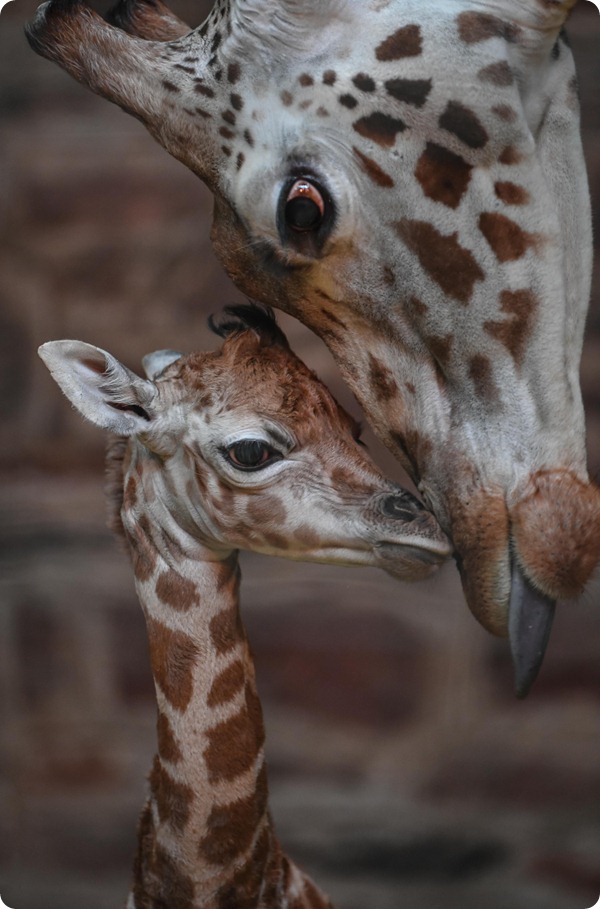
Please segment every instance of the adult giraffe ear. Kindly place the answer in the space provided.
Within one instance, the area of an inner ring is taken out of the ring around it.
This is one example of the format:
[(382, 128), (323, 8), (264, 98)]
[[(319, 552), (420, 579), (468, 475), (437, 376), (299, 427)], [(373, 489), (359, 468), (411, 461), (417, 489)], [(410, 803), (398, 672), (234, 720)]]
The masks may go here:
[(109, 353), (92, 345), (73, 340), (61, 340), (44, 343), (37, 351), (62, 391), (84, 418), (121, 436), (129, 436), (148, 431), (156, 414), (153, 405), (157, 390), (153, 382), (141, 378), (128, 369)]

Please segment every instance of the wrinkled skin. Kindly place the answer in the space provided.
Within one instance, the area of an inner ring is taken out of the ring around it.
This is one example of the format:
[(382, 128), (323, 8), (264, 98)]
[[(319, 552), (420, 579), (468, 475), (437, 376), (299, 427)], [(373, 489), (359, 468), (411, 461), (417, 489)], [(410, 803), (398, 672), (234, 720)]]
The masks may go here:
[[(120, 3), (109, 26), (78, 3), (55, 0), (41, 9), (28, 34), (35, 50), (56, 61), (78, 79), (141, 119), (168, 151), (197, 173), (215, 193), (214, 246), (228, 272), (242, 290), (298, 317), (325, 340), (377, 433), (409, 470), (425, 500), (452, 539), (467, 601), (478, 620), (494, 634), (511, 633), (519, 691), (524, 694), (537, 670), (557, 599), (580, 594), (600, 558), (600, 494), (586, 472), (584, 422), (578, 374), (591, 268), (591, 233), (588, 190), (578, 128), (579, 112), (572, 56), (561, 30), (574, 0), (472, 0), (460, 4), (441, 0), (304, 0), (219, 2), (204, 25), (192, 32), (154, 0)], [(287, 205), (299, 177), (317, 194), (318, 217), (300, 229)], [(523, 655), (518, 640), (532, 613), (539, 617), (539, 628)]]

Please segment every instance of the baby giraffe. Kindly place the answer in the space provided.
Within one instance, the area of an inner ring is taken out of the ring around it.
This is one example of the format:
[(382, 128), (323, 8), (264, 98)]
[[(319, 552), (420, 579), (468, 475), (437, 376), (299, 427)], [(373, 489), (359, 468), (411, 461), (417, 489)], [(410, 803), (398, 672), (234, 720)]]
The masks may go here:
[(384, 479), (359, 443), (357, 424), (333, 399), (324, 385), (295, 357), (269, 311), (250, 306), (235, 306), (213, 328), (226, 340), (219, 351), (186, 355), (162, 350), (143, 359), (147, 380), (135, 375), (108, 353), (78, 341), (48, 342), (38, 352), (61, 388), (84, 417), (120, 436), (109, 456), (116, 519), (132, 554), (137, 592), (145, 614), (158, 709), (158, 749), (149, 779), (150, 794), (140, 821), (137, 855), (127, 909), (324, 909), (332, 904), (280, 849), (268, 810), (263, 721), (251, 654), (239, 614), (239, 548), (296, 559), (382, 567), (407, 581), (425, 576), (450, 554), (448, 542), (429, 513), (407, 492)]

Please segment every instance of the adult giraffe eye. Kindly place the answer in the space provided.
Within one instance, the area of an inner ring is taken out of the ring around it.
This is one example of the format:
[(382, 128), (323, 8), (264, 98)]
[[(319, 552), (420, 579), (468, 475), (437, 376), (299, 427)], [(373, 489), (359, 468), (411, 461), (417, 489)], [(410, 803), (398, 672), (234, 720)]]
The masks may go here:
[(295, 181), (289, 190), (285, 204), (284, 214), (286, 225), (293, 230), (299, 232), (314, 231), (318, 229), (323, 221), (326, 211), (326, 203), (323, 193), (316, 183), (304, 179), (300, 179)]
[(238, 469), (249, 471), (261, 469), (276, 461), (281, 459), (281, 454), (272, 448), (262, 440), (257, 440), (247, 439), (239, 442), (230, 447), (226, 452), (226, 456), (230, 463)]

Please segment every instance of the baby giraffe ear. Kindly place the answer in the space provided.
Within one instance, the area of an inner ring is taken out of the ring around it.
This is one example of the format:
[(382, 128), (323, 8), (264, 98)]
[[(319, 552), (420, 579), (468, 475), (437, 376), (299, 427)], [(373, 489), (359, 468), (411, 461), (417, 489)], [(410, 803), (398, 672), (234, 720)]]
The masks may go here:
[(129, 370), (109, 353), (89, 344), (72, 340), (46, 342), (38, 349), (38, 353), (61, 389), (82, 416), (99, 426), (122, 436), (129, 436), (149, 430), (156, 413), (152, 405), (157, 393), (154, 383), (141, 378)]

